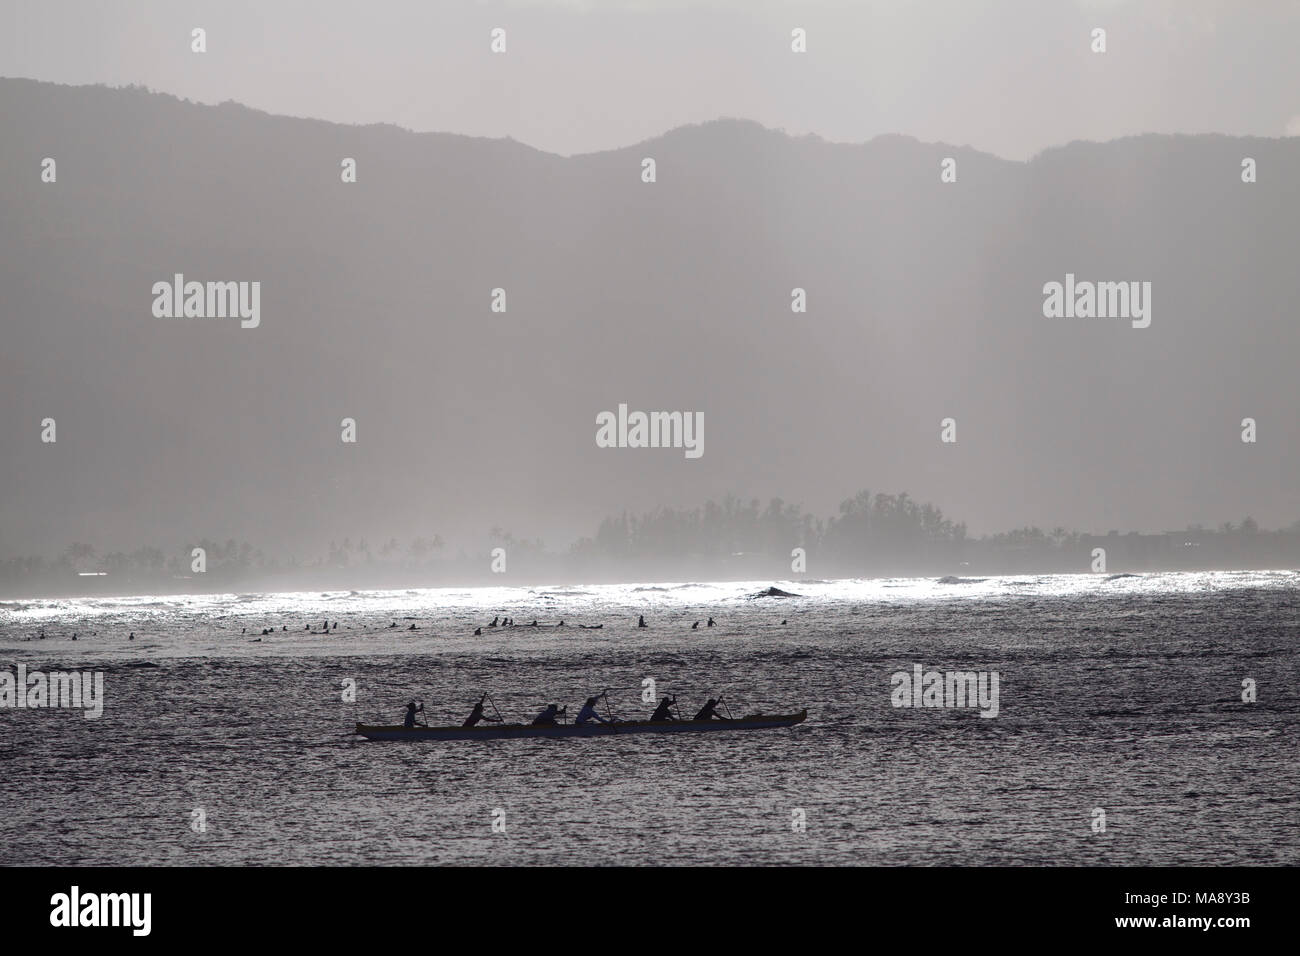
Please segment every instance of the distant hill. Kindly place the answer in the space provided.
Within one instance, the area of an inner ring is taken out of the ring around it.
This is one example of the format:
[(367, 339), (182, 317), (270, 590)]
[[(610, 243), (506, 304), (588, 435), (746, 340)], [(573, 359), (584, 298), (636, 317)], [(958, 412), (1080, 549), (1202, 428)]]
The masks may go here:
[[(1295, 301), (1300, 140), (1151, 136), (1053, 149), (1025, 164), (897, 136), (841, 146), (729, 119), (680, 129), (625, 149), (562, 159), (517, 143), (271, 116), (233, 104), (203, 106), (156, 93), (0, 79), (0, 553), (41, 552), (84, 540), (104, 549), (209, 537), (247, 539), (273, 554), (317, 547), (332, 538), (440, 533), (453, 543), (497, 526), (559, 544), (587, 533), (606, 514), (696, 502), (728, 492), (794, 501), (826, 514), (867, 475), (876, 487), (905, 488), (967, 521), (973, 533), (1026, 524), (1163, 529), (1251, 514), (1270, 528), (1300, 517), (1300, 323)], [(623, 402), (635, 409), (703, 411), (705, 454), (597, 448), (594, 416)], [(261, 324), (153, 317), (151, 286), (180, 272), (188, 279), (261, 282)], [(1151, 328), (1108, 319), (1044, 319), (1042, 285), (1065, 278), (1153, 282)], [(1258, 420), (1259, 443), (1239, 441), (1241, 418)], [(956, 418), (957, 444), (939, 442), (940, 419)], [(808, 313), (791, 313), (791, 288), (807, 289)], [(1258, 161), (1258, 183), (1240, 182), (1243, 156)], [(957, 159), (957, 183), (940, 183), (940, 160)], [(57, 444), (40, 443), (40, 421), (57, 419)], [(358, 183), (340, 182), (342, 158), (357, 159)], [(343, 417), (357, 420), (357, 444), (339, 441)], [(40, 182), (42, 158), (57, 160), (57, 183)], [(641, 182), (641, 158), (656, 159), (657, 183)], [(506, 289), (508, 312), (489, 311), (495, 287)]]

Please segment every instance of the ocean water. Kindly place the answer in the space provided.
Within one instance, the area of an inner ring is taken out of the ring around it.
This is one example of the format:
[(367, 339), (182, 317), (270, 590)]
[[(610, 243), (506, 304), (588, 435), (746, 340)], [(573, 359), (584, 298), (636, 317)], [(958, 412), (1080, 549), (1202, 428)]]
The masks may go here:
[[(1300, 864), (1300, 571), (1271, 572), (1093, 575), (350, 592), (12, 601), (0, 604), (0, 667), (103, 672), (105, 705), (98, 720), (69, 709), (0, 709), (0, 864), (906, 864)], [(712, 734), (482, 742), (364, 743), (348, 733), (356, 722), (399, 723), (408, 699), (422, 699), (430, 724), (458, 723), (485, 690), (508, 719), (527, 719), (552, 700), (575, 712), (583, 697), (607, 688), (616, 715), (645, 716), (641, 695), (647, 677), (690, 709), (720, 693), (735, 713), (809, 711), (807, 723), (788, 729)], [(891, 674), (925, 668), (999, 673), (998, 714), (984, 719), (975, 708), (894, 707)], [(473, 630), (498, 615), (566, 627)], [(755, 597), (773, 583), (798, 597)], [(1254, 680), (1256, 701), (1242, 701), (1245, 679)]]

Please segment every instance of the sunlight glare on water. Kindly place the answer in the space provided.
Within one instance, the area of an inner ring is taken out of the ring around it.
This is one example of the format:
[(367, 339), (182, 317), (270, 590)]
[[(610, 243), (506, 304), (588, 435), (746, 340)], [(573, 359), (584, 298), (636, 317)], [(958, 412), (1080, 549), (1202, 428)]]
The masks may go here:
[[(7, 784), (0, 794), (1, 863), (724, 863), (1207, 864), (1300, 863), (1300, 783), (1294, 748), (1299, 719), (1297, 572), (1265, 572), (703, 583), (21, 600), (0, 603), (0, 666), (104, 671), (106, 705), (98, 721), (67, 710), (0, 709), (0, 761)], [(690, 710), (719, 693), (737, 713), (810, 713), (796, 728), (723, 734), (481, 742), (361, 743), (348, 733), (356, 722), (399, 723), (407, 700), (422, 699), (430, 724), (458, 724), (485, 690), (509, 720), (528, 719), (549, 701), (576, 706), (605, 687), (618, 717), (646, 717), (640, 691), (647, 677)], [(891, 674), (926, 667), (1000, 673), (1000, 713), (891, 706)], [(1241, 701), (1243, 678), (1258, 682), (1258, 702)], [(1106, 809), (1107, 833), (1092, 833), (1090, 813)], [(494, 616), (515, 617), (514, 628), (487, 627)], [(505, 833), (492, 832), (493, 811), (504, 811)], [(343, 701), (345, 681), (356, 681), (356, 703)], [(757, 597), (773, 584), (794, 597)], [(191, 828), (195, 809), (204, 811), (205, 832)], [(790, 826), (795, 809), (807, 819), (803, 832)]]

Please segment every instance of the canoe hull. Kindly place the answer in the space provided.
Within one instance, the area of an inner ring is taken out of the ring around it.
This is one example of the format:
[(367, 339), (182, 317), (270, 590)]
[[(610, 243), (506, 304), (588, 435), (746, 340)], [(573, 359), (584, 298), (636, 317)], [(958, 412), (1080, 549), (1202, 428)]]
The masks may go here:
[(667, 734), (754, 730), (790, 727), (803, 722), (807, 715), (805, 710), (795, 714), (781, 715), (757, 715), (726, 721), (677, 721), (665, 722), (633, 721), (605, 724), (536, 726), (517, 724), (476, 726), (472, 728), (456, 727), (425, 727), (381, 726), (358, 724), (354, 733), (368, 740), (487, 740), (541, 738), (593, 737), (648, 733)]

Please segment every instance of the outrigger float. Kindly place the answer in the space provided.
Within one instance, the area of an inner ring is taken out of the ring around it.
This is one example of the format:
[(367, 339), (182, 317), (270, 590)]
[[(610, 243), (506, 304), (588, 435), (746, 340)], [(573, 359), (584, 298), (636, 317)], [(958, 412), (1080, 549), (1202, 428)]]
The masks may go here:
[(501, 739), (591, 737), (651, 733), (664, 734), (750, 730), (790, 727), (805, 721), (808, 712), (804, 709), (797, 713), (784, 715), (754, 715), (726, 720), (622, 721), (603, 723), (538, 725), (517, 724), (465, 727), (383, 726), (356, 724), (355, 734), (370, 740), (494, 740)]

